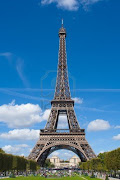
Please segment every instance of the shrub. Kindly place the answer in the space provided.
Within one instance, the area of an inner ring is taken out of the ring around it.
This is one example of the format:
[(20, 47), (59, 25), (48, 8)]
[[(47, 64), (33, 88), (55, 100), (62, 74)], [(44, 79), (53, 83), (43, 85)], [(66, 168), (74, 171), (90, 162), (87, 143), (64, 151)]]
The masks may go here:
[(13, 172), (9, 177), (10, 178), (16, 178), (16, 177)]
[(91, 174), (90, 178), (95, 178), (94, 172), (92, 170), (92, 176)]
[(105, 180), (109, 180), (108, 176), (107, 174)]

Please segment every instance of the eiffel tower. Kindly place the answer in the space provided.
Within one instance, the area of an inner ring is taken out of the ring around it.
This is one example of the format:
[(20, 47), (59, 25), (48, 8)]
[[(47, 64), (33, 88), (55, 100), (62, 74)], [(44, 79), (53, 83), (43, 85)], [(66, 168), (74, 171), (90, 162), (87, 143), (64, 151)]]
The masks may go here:
[[(59, 31), (59, 52), (58, 65), (57, 76), (55, 93), (54, 98), (51, 102), (51, 111), (47, 122), (45, 128), (40, 130), (40, 137), (32, 151), (28, 157), (30, 159), (34, 160), (38, 162), (40, 166), (43, 166), (46, 159), (51, 153), (57, 150), (61, 149), (65, 149), (70, 150), (77, 154), (81, 160), (83, 162), (91, 159), (96, 157), (92, 149), (85, 138), (85, 130), (80, 128), (79, 124), (76, 117), (74, 109), (74, 102), (71, 98), (69, 85), (68, 76), (67, 66), (66, 49), (66, 31), (64, 27), (63, 26), (63, 20), (62, 22), (62, 26)], [(61, 115), (66, 115), (69, 129), (57, 129), (58, 122), (60, 114)]]

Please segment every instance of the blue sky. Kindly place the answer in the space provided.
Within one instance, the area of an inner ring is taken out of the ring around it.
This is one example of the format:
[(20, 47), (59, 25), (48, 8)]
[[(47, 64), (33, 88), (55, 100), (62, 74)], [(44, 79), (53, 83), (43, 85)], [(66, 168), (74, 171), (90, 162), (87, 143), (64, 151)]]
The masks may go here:
[[(0, 3), (0, 145), (6, 152), (23, 155), (27, 156), (37, 140), (40, 128), (44, 128), (50, 110), (50, 101), (54, 97), (54, 92), (58, 59), (58, 46), (59, 44), (58, 31), (61, 25), (61, 19), (64, 18), (64, 23), (67, 33), (67, 57), (71, 95), (76, 100), (75, 111), (81, 127), (86, 129), (86, 137), (96, 154), (102, 151), (108, 151), (120, 147), (120, 69), (120, 11), (120, 2), (112, 0), (41, 0), (10, 0), (1, 0)], [(58, 151), (54, 153), (62, 158), (73, 156), (72, 153), (64, 151), (62, 157)], [(63, 121), (60, 125), (63, 126)]]

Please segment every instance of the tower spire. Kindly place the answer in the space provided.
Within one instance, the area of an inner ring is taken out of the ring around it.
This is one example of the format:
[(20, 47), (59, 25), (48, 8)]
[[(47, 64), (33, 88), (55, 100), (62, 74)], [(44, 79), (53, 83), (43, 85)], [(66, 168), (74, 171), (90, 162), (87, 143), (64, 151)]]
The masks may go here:
[(65, 41), (66, 35), (66, 31), (64, 27), (63, 26), (63, 18), (62, 21), (62, 26), (59, 31), (59, 51), (58, 64), (57, 77), (56, 84), (56, 88), (55, 93), (54, 100), (71, 100), (70, 90), (69, 85), (68, 75), (67, 64), (66, 47), (66, 39)]

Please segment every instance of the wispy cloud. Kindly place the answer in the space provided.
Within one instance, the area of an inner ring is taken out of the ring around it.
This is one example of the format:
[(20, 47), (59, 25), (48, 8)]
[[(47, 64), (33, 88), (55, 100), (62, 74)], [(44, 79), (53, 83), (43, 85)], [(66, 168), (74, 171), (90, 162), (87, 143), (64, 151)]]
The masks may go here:
[(41, 0), (41, 4), (43, 5), (56, 4), (57, 8), (59, 8), (71, 11), (75, 11), (79, 9), (81, 7), (86, 11), (88, 11), (89, 7), (94, 4), (99, 2), (100, 1), (104, 1), (102, 0)]
[(5, 53), (0, 53), (0, 56), (10, 59), (11, 58), (13, 54), (10, 52), (3, 52)]
[(120, 92), (120, 89), (104, 89), (100, 88), (102, 89), (98, 89), (94, 88), (96, 89), (75, 89), (71, 91), (82, 92)]
[(115, 125), (115, 129), (120, 129), (120, 125), (116, 126)]
[[(41, 89), (37, 88), (39, 89), (29, 88), (0, 88), (0, 92), (6, 94), (16, 97), (21, 97), (19, 98), (27, 99), (44, 102), (50, 102), (51, 98), (50, 100), (49, 96), (46, 96), (42, 97), (44, 96), (39, 97), (27, 94), (29, 93), (27, 92), (41, 92), (41, 90), (43, 94), (44, 93), (47, 91), (50, 91), (54, 93), (54, 89)], [(75, 104), (76, 104), (75, 108), (80, 110), (83, 111), (101, 112), (102, 114), (102, 112), (109, 113), (120, 113), (120, 111), (118, 110), (107, 110), (103, 108), (105, 107), (101, 108), (92, 107), (84, 106), (83, 103), (83, 99), (81, 98), (75, 97), (77, 98), (73, 98), (71, 99), (75, 100)], [(118, 128), (117, 126), (116, 128)]]
[(90, 6), (101, 1), (104, 1), (102, 0), (79, 0), (80, 3), (85, 11), (88, 11)]
[(82, 111), (87, 111), (100, 112), (113, 113), (120, 113), (120, 111), (116, 111), (108, 110), (101, 109), (94, 107), (89, 107), (81, 106), (77, 106), (74, 108), (79, 109)]
[(27, 79), (24, 73), (24, 60), (14, 54), (10, 52), (2, 52), (4, 53), (0, 53), (0, 56), (6, 58), (16, 70), (20, 78), (25, 86), (25, 87), (29, 87), (29, 84)]
[[(120, 89), (104, 89), (100, 88), (102, 89), (71, 89), (71, 92), (107, 92), (105, 93), (110, 92), (114, 93), (114, 92), (118, 93), (116, 92), (120, 93)], [(7, 89), (15, 91), (25, 91), (34, 92), (38, 92), (42, 91), (45, 92), (50, 91), (54, 91), (54, 89), (47, 89), (33, 88), (7, 88)]]
[(20, 58), (17, 58), (16, 63), (16, 69), (20, 78), (25, 86), (28, 87), (29, 87), (29, 84), (27, 78), (26, 80), (26, 76), (25, 76), (23, 71), (24, 67), (24, 60)]
[[(51, 101), (49, 99), (37, 97), (25, 94), (17, 92), (16, 93), (16, 89), (4, 88), (0, 88), (0, 92), (2, 92), (2, 93), (17, 97), (24, 98), (25, 99), (29, 99), (38, 101), (42, 100), (40, 101)], [(18, 89), (17, 88), (17, 90), (18, 90)]]

